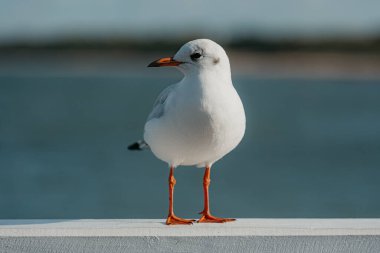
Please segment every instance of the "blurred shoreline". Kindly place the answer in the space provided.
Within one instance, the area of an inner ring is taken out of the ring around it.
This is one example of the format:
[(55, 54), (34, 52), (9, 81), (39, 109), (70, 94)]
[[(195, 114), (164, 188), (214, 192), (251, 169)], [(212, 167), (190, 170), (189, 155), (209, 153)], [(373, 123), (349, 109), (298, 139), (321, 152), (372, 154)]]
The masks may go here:
[[(362, 38), (306, 39), (273, 39), (243, 38), (221, 43), (230, 57), (233, 75), (249, 75), (262, 78), (319, 78), (380, 79), (380, 37)], [(148, 74), (153, 72), (146, 71), (146, 65), (157, 58), (173, 55), (181, 45), (192, 38), (179, 38), (172, 40), (137, 40), (118, 38), (109, 38), (101, 40), (93, 40), (73, 39), (45, 42), (23, 42), (0, 45), (0, 75), (31, 75), (35, 74), (52, 75), (129, 75)]]
[[(153, 71), (148, 71), (146, 67), (150, 62), (158, 58), (173, 55), (176, 49), (172, 50), (139, 51), (126, 49), (109, 49), (105, 50), (89, 49), (30, 49), (0, 50), (0, 75), (44, 75), (49, 76), (64, 75), (153, 75)], [(248, 75), (260, 78), (304, 78), (365, 79), (380, 79), (380, 58), (378, 53), (362, 52), (294, 51), (261, 52), (248, 50), (226, 49), (230, 58), (233, 75)], [(164, 74), (162, 71), (155, 71), (154, 75)]]
[[(380, 34), (377, 36), (371, 36), (367, 37), (359, 36), (315, 37), (296, 37), (274, 38), (250, 36), (239, 36), (233, 39), (225, 39), (211, 38), (223, 46), (227, 50), (238, 50), (257, 52), (281, 52), (286, 51), (309, 52), (323, 52), (376, 53), (380, 54)], [(201, 35), (195, 35), (187, 37), (181, 36), (176, 37), (174, 36), (163, 39), (155, 37), (139, 39), (124, 37), (90, 38), (70, 37), (53, 40), (47, 40), (25, 41), (23, 40), (11, 42), (0, 42), (0, 51), (25, 50), (58, 50), (69, 49), (106, 51), (114, 49), (140, 52), (170, 50), (177, 50), (181, 45), (196, 38), (201, 38), (206, 37)]]

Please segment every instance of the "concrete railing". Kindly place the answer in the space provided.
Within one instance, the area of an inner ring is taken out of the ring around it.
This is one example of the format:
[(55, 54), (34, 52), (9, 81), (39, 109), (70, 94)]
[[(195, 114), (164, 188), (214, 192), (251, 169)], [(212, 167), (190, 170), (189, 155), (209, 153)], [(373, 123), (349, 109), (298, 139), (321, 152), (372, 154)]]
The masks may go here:
[(117, 252), (269, 252), (293, 253), (298, 252), (335, 252), (354, 253), (380, 252), (380, 219), (239, 219), (235, 222), (222, 224), (195, 224), (191, 226), (165, 226), (163, 220), (0, 220), (0, 252), (8, 253), (19, 252), (49, 252), (82, 253), (89, 252), (93, 253), (102, 252), (112, 253)]

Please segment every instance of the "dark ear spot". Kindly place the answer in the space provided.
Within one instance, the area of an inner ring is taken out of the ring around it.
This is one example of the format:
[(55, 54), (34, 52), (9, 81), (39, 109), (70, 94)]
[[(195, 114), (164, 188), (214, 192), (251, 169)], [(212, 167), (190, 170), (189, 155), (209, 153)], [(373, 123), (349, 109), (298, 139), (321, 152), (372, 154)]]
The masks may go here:
[(214, 58), (213, 62), (215, 65), (219, 63), (220, 59), (221, 58)]

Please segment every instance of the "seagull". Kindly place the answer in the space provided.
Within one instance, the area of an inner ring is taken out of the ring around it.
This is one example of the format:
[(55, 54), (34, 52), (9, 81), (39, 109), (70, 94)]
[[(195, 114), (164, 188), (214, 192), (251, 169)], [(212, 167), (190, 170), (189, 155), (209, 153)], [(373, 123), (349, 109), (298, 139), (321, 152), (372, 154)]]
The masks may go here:
[(136, 142), (128, 147), (132, 150), (139, 150), (149, 147), (156, 157), (168, 164), (170, 169), (169, 176), (169, 213), (166, 221), (166, 225), (191, 224), (196, 220), (180, 218), (174, 214), (173, 202), (174, 188), (176, 181), (174, 177), (174, 170), (179, 166), (189, 166), (204, 167), (205, 171), (203, 179), (204, 203), (204, 208), (197, 223), (221, 223), (233, 221), (236, 219), (216, 217), (210, 214), (209, 199), (210, 174), (212, 165), (231, 151), (239, 144), (244, 135), (246, 123), (244, 108), (240, 98), (232, 83), (229, 59), (223, 48), (212, 40), (206, 39), (197, 39), (184, 44), (174, 56), (159, 59), (149, 64), (148, 67), (156, 67), (171, 66), (180, 70), (185, 75), (180, 82), (169, 86), (161, 92), (155, 102), (152, 110), (147, 119), (144, 129), (144, 141)]

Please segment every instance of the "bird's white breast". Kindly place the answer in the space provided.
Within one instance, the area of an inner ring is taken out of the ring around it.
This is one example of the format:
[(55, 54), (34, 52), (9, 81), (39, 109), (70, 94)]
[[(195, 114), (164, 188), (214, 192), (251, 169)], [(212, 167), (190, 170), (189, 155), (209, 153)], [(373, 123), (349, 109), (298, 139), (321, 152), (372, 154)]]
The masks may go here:
[[(188, 80), (184, 79), (178, 86), (178, 87), (168, 98), (165, 105), (165, 113), (162, 117), (153, 119), (146, 123), (144, 138), (151, 148), (153, 152), (157, 157), (166, 162), (175, 166), (182, 165), (195, 165), (199, 166), (210, 165), (228, 153), (238, 145), (244, 135), (245, 127), (245, 117), (243, 105), (237, 93), (232, 84), (215, 83), (210, 80)], [(194, 82), (189, 84), (185, 82)]]

